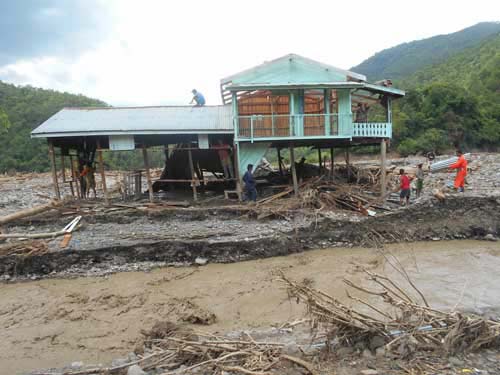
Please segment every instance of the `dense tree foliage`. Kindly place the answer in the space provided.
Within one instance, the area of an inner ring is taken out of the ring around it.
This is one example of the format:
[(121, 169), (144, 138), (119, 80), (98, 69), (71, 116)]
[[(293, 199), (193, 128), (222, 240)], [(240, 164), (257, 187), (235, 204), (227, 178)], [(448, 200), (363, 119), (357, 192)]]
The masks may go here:
[(500, 144), (500, 34), (464, 51), (444, 62), (422, 70), (403, 80), (397, 84), (408, 90), (407, 95), (397, 106), (394, 124), (395, 141), (398, 145), (398, 151), (404, 154), (414, 153), (420, 151), (443, 151), (454, 146), (481, 149), (496, 149)]
[(424, 68), (444, 61), (453, 55), (467, 48), (472, 47), (491, 36), (500, 33), (500, 23), (496, 22), (483, 22), (454, 33), (445, 35), (440, 35), (425, 39), (401, 44), (377, 53), (360, 64), (352, 68), (352, 71), (364, 74), (372, 81), (389, 78), (394, 80), (406, 77)]
[(31, 131), (61, 109), (65, 107), (100, 106), (106, 106), (104, 102), (78, 95), (30, 87), (31, 86), (21, 87), (0, 82), (0, 147), (1, 151), (0, 166), (0, 173), (13, 169), (20, 171), (39, 171), (48, 169), (47, 144), (46, 139), (31, 139), (30, 135)]
[[(394, 103), (394, 145), (401, 154), (421, 152), (450, 150), (455, 145), (465, 148), (498, 149), (500, 145), (500, 23), (482, 23), (456, 33), (401, 45), (381, 52), (352, 70), (367, 74), (370, 79), (386, 77), (395, 78), (395, 86), (407, 90), (407, 97)], [(0, 82), (0, 146), (1, 152), (0, 173), (13, 169), (20, 171), (40, 171), (48, 169), (47, 144), (44, 139), (31, 139), (29, 132), (64, 107), (107, 106), (104, 102), (83, 96), (35, 88), (16, 86)], [(141, 168), (143, 164), (141, 151), (106, 153), (105, 158), (106, 164), (112, 169), (126, 169)], [(150, 159), (153, 166), (161, 166), (163, 158), (162, 150), (151, 151)], [(317, 152), (304, 149), (300, 156), (306, 155), (311, 162), (317, 158)], [(270, 154), (271, 159), (276, 157)]]

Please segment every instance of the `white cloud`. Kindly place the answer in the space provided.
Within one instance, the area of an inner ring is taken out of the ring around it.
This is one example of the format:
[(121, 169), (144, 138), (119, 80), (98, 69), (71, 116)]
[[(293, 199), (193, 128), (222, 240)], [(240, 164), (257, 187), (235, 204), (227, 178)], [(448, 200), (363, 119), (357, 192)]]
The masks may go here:
[(0, 69), (0, 77), (10, 77), (12, 82), (80, 93), (101, 99), (113, 105), (187, 104), (191, 98), (190, 90), (195, 88), (204, 93), (209, 104), (220, 104), (219, 80), (224, 77), (276, 57), (293, 52), (343, 68), (350, 68), (378, 51), (403, 42), (456, 31), (499, 14), (500, 6), (495, 2), (480, 0), (468, 4), (448, 1), (439, 2), (426, 0), (412, 3), (392, 0), (383, 2), (368, 1), (342, 2), (312, 0), (308, 2), (255, 0), (251, 2), (234, 0), (177, 2), (169, 1), (131, 1), (115, 0), (104, 4), (109, 7), (110, 34), (103, 35), (98, 47), (71, 58), (45, 55), (28, 61), (20, 61)]

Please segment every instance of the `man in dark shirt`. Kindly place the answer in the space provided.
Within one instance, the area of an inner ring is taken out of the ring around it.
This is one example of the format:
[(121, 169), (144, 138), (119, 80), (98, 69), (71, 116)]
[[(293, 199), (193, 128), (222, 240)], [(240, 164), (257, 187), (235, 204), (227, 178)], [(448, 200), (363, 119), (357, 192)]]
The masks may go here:
[(247, 169), (243, 177), (243, 181), (245, 184), (245, 188), (247, 195), (247, 200), (255, 202), (256, 200), (257, 195), (256, 188), (256, 183), (252, 173), (253, 166), (252, 164), (248, 164)]

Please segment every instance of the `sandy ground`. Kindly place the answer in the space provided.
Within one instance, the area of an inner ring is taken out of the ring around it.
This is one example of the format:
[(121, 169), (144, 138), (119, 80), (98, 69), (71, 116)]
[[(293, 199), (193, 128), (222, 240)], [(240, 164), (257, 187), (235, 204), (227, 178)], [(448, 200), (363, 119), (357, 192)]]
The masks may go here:
[[(212, 264), (202, 267), (162, 268), (148, 273), (140, 272), (122, 273), (100, 278), (50, 279), (30, 282), (0, 285), (0, 324), (3, 338), (0, 342), (1, 374), (23, 373), (35, 369), (64, 366), (74, 361), (96, 364), (109, 362), (132, 351), (142, 329), (148, 329), (158, 320), (182, 321), (187, 316), (214, 313), (218, 319), (214, 324), (201, 327), (205, 330), (224, 332), (261, 327), (265, 328), (301, 317), (303, 313), (302, 308), (288, 301), (285, 292), (273, 278), (273, 271), (281, 269), (292, 278), (299, 280), (307, 278), (316, 286), (346, 302), (343, 277), (362, 283), (363, 277), (354, 264), (362, 264), (374, 270), (398, 277), (378, 250), (361, 248), (343, 249), (312, 250), (308, 253), (230, 264)], [(436, 242), (388, 246), (388, 251), (397, 256), (433, 306), (441, 308), (458, 308), (483, 313), (500, 312), (500, 299), (499, 290), (500, 242), (458, 241)]]

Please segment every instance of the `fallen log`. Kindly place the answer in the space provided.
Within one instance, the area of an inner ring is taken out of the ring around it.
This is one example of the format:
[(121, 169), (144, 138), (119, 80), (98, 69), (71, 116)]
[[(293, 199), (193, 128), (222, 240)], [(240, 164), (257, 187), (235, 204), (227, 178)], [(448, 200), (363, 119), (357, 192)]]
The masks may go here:
[(16, 233), (0, 234), (0, 240), (4, 239), (15, 238), (26, 238), (31, 239), (50, 238), (54, 238), (66, 234), (66, 230), (62, 230), (60, 231), (41, 233)]
[(65, 203), (62, 199), (57, 201), (53, 201), (47, 204), (38, 206), (23, 210), (1, 217), (0, 218), (0, 225), (4, 225), (10, 222), (27, 217), (33, 216), (56, 208), (61, 206)]

